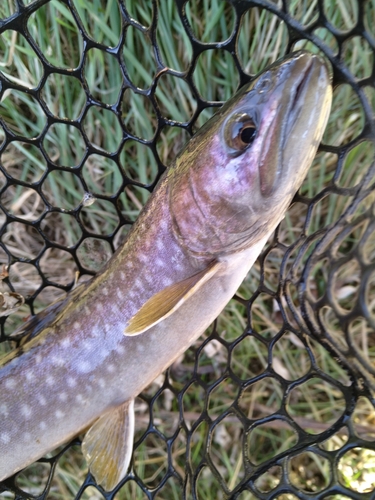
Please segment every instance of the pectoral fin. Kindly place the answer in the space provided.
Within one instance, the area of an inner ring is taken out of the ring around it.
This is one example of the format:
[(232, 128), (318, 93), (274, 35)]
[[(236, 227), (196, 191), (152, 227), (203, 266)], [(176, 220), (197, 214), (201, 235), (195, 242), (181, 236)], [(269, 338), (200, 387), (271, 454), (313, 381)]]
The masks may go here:
[(86, 434), (82, 443), (82, 450), (91, 471), (96, 480), (106, 491), (110, 491), (114, 489), (124, 477), (128, 468), (132, 454), (134, 433), (134, 400), (131, 400), (105, 414), (96, 421)]
[(205, 283), (215, 274), (222, 265), (219, 261), (213, 261), (208, 267), (194, 275), (184, 280), (169, 286), (152, 296), (129, 321), (124, 333), (127, 336), (137, 335), (146, 331), (169, 316), (174, 312)]

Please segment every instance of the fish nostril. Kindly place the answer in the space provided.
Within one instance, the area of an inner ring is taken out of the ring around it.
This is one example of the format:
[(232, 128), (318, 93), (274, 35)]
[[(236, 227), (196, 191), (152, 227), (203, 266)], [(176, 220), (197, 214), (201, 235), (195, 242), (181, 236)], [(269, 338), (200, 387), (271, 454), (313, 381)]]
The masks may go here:
[(257, 89), (259, 93), (263, 93), (269, 90), (269, 89), (271, 85), (271, 79), (267, 78), (262, 78), (257, 86)]

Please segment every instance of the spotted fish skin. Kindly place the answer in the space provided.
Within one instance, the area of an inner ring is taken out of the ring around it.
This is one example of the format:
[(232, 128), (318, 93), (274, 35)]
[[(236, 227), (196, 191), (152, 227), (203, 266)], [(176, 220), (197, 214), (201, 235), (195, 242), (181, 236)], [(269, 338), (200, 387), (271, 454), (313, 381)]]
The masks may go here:
[[(272, 66), (239, 92), (193, 137), (165, 174), (121, 247), (98, 275), (69, 294), (58, 306), (46, 311), (43, 321), (26, 343), (0, 361), (0, 480), (5, 479), (84, 430), (99, 418), (133, 399), (193, 343), (217, 316), (233, 295), (261, 251), (267, 239), (282, 218), (311, 163), (323, 133), (330, 109), (331, 89), (327, 67), (321, 59), (306, 52), (297, 52)], [(212, 267), (214, 262), (215, 274), (182, 298), (172, 313), (156, 320), (151, 327), (133, 335), (132, 322), (156, 295)], [(248, 115), (255, 130), (254, 139), (248, 144), (230, 136)], [(32, 323), (23, 328), (29, 335)]]

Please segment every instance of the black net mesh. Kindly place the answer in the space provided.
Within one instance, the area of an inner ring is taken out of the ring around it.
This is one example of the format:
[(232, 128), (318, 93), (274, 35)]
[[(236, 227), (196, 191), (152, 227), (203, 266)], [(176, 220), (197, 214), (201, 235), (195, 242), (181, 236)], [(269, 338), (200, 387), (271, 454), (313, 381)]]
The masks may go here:
[(17, 345), (7, 337), (20, 322), (72, 288), (77, 270), (81, 280), (96, 273), (123, 239), (163, 171), (187, 139), (220, 105), (254, 74), (290, 50), (303, 48), (322, 53), (331, 62), (335, 87), (332, 114), (317, 157), (293, 205), (236, 296), (208, 332), (136, 401), (136, 438), (131, 468), (120, 487), (111, 494), (103, 492), (87, 472), (78, 439), (0, 484), (0, 498), (235, 499), (373, 498), (375, 483), (374, 403), (375, 377), (375, 266), (374, 158), (375, 128), (371, 107), (375, 110), (375, 2), (357, 0), (212, 1), (160, 0), (142, 2), (79, 0), (3, 0), (0, 6), (0, 170), (0, 256), (3, 264), (1, 303), (1, 345), (4, 352)]

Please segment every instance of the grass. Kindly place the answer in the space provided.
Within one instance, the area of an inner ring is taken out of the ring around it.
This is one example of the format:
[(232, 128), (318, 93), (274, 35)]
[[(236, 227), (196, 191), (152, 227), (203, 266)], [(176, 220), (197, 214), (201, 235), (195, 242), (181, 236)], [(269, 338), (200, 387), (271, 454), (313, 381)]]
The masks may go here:
[[(42, 178), (42, 192), (49, 206), (75, 210), (89, 191), (97, 200), (81, 210), (80, 219), (93, 238), (81, 242), (82, 230), (70, 213), (50, 213), (41, 227), (49, 241), (77, 249), (78, 258), (89, 274), (97, 271), (110, 256), (111, 245), (99, 237), (109, 236), (113, 249), (119, 245), (150, 194), (149, 190), (160, 172), (160, 161), (170, 163), (189, 137), (183, 126), (193, 117), (197, 105), (191, 88), (180, 78), (189, 67), (194, 52), (172, 0), (161, 1), (156, 36), (162, 63), (174, 70), (174, 75), (161, 75), (153, 104), (147, 96), (147, 89), (160, 68), (146, 30), (153, 22), (151, 2), (127, 1), (127, 10), (138, 24), (127, 29), (121, 56), (125, 63), (132, 86), (122, 93), (122, 75), (116, 58), (102, 49), (117, 46), (122, 35), (118, 3), (114, 0), (108, 2), (75, 0), (74, 6), (90, 38), (101, 45), (89, 49), (82, 73), (94, 105), (82, 116), (86, 95), (77, 77), (51, 72), (40, 93), (48, 111), (63, 120), (49, 128), (39, 148), (21, 140), (14, 141), (1, 155), (2, 167), (14, 178), (29, 183), (31, 187), (11, 186), (2, 194), (2, 204), (26, 223), (10, 223), (0, 240), (16, 259), (34, 259), (43, 251), (39, 267), (52, 284), (40, 291), (41, 280), (33, 262), (16, 262), (9, 269), (9, 280), (17, 292), (34, 297), (34, 310), (40, 311), (73, 283), (77, 267), (69, 251), (55, 248), (44, 250), (43, 238), (29, 223), (41, 216), (46, 206), (35, 188)], [(204, 466), (196, 482), (198, 499), (227, 498), (218, 482), (218, 476), (231, 492), (246, 475), (241, 447), (246, 443), (247, 459), (257, 466), (295, 445), (297, 436), (286, 420), (272, 419), (258, 426), (256, 420), (279, 411), (286, 384), (301, 380), (313, 365), (344, 385), (351, 383), (344, 369), (318, 342), (298, 337), (292, 330), (280, 335), (283, 326), (282, 309), (287, 305), (268, 292), (278, 292), (281, 265), (298, 280), (303, 265), (314, 250), (316, 233), (337, 221), (352, 199), (346, 192), (328, 188), (325, 198), (306, 203), (334, 183), (340, 188), (355, 188), (374, 160), (374, 144), (368, 139), (345, 151), (345, 147), (361, 133), (365, 119), (361, 101), (350, 85), (342, 84), (335, 89), (332, 111), (323, 142), (344, 149), (340, 159), (336, 150), (319, 152), (299, 192), (307, 198), (292, 206), (279, 228), (278, 243), (265, 257), (263, 275), (258, 261), (238, 291), (239, 296), (249, 300), (262, 282), (262, 291), (252, 303), (250, 316), (242, 302), (232, 299), (218, 319), (214, 339), (208, 331), (171, 367), (167, 389), (161, 375), (136, 402), (137, 425), (133, 469), (147, 488), (159, 487), (167, 471), (167, 443), (157, 432), (171, 440), (171, 458), (174, 469), (184, 478), (187, 452), (194, 473), (204, 455), (206, 440), (210, 439), (210, 455), (214, 469)], [(356, 225), (313, 269), (309, 278), (309, 295), (313, 301), (325, 295), (330, 275), (335, 299), (321, 310), (321, 318), (329, 335), (347, 346), (335, 313), (349, 311), (359, 293), (361, 269), (353, 253), (356, 247), (370, 263), (375, 249), (374, 237), (365, 221)], [(71, 12), (61, 1), (53, 0), (31, 16), (27, 28), (50, 64), (65, 68), (77, 68), (84, 43)], [(288, 42), (287, 26), (266, 9), (253, 8), (244, 15), (237, 42), (238, 59), (246, 72), (253, 75), (285, 53)], [(343, 394), (338, 385), (316, 376), (291, 390), (286, 400), (286, 410), (309, 435), (318, 435), (339, 419), (344, 409)], [(200, 95), (206, 100), (224, 101), (234, 94), (239, 82), (231, 53), (210, 49), (200, 54), (192, 79)], [(5, 30), (0, 41), (1, 52), (0, 71), (13, 82), (34, 89), (43, 79), (43, 68), (33, 48), (18, 32)], [(195, 38), (206, 43), (226, 41), (231, 35), (235, 18), (231, 4), (217, 0), (187, 3), (186, 14)], [(46, 113), (31, 95), (13, 90), (2, 95), (0, 115), (12, 132), (29, 138), (38, 137), (46, 123)], [(319, 493), (332, 478), (325, 453), (300, 452), (287, 463), (291, 483), (301, 491)], [(346, 451), (339, 463), (339, 481), (353, 491), (364, 492), (374, 488), (375, 461), (372, 450), (364, 447)], [(86, 466), (78, 447), (72, 447), (59, 459), (48, 498), (73, 498), (87, 474)], [(357, 80), (370, 77), (375, 56), (364, 38), (352, 37), (343, 44), (342, 59)], [(327, 20), (344, 33), (356, 23), (356, 1), (323, 2)], [(375, 348), (372, 331), (364, 316), (348, 323), (358, 353), (373, 367)], [(357, 435), (373, 440), (374, 411), (368, 399), (360, 397), (349, 422)], [(18, 477), (19, 486), (33, 495), (42, 492), (48, 476), (48, 465), (34, 464)], [(288, 5), (289, 13), (306, 27), (317, 19), (317, 1), (292, 0)], [(265, 471), (254, 483), (259, 492), (269, 494), (283, 482), (279, 464)], [(155, 497), (159, 500), (183, 498), (179, 482), (172, 475)], [(118, 492), (115, 499), (145, 499), (145, 493), (133, 479)], [(345, 427), (319, 446), (328, 452), (342, 448), (349, 438)], [(333, 54), (338, 53), (338, 42), (328, 30), (319, 27), (313, 32)], [(6, 320), (5, 332), (10, 334), (31, 311), (26, 304)], [(365, 7), (367, 29), (375, 24), (375, 1), (367, 0)], [(176, 435), (180, 410), (177, 395), (185, 388), (181, 409), (186, 427)], [(150, 423), (149, 401), (158, 391), (158, 396), (152, 407), (152, 418), (156, 431), (142, 438)], [(194, 127), (200, 127), (217, 108), (208, 107), (200, 115)], [(313, 43), (301, 39), (294, 47), (321, 52)], [(299, 295), (290, 284), (290, 306), (299, 309)], [(158, 106), (167, 122), (159, 132), (154, 104)], [(92, 486), (81, 495), (85, 499), (104, 498)], [(364, 91), (375, 110), (375, 88), (365, 84)], [(12, 1), (0, 5), (0, 18), (12, 14)], [(370, 208), (374, 200), (370, 196), (358, 207), (357, 216)], [(77, 128), (64, 123), (64, 119), (81, 119), (84, 135)], [(245, 437), (242, 421), (246, 418), (254, 422), (253, 430)], [(251, 490), (242, 492), (239, 500), (252, 500), (258, 496)], [(241, 336), (249, 324), (258, 336)], [(86, 137), (95, 145), (95, 150), (85, 153)], [(373, 304), (373, 278), (368, 287), (368, 301)], [(0, 249), (0, 262), (8, 265), (8, 254)], [(130, 137), (123, 143), (120, 119)], [(204, 417), (205, 409), (214, 424), (211, 431)], [(220, 414), (231, 407), (236, 408), (221, 421)], [(57, 167), (46, 175), (48, 159)], [(333, 272), (331, 266), (341, 258), (344, 263)], [(280, 493), (278, 499), (296, 498), (292, 494)], [(187, 451), (187, 430), (191, 432), (191, 448)], [(265, 376), (265, 369), (273, 370), (277, 377)], [(311, 237), (311, 243), (304, 248), (304, 235)], [(12, 347), (5, 341), (0, 347), (4, 352)], [(5, 185), (5, 174), (0, 174), (1, 186)], [(300, 329), (291, 316), (290, 325)], [(152, 152), (154, 139), (158, 158)], [(0, 125), (0, 144), (4, 134)], [(125, 187), (121, 169), (127, 178)]]

